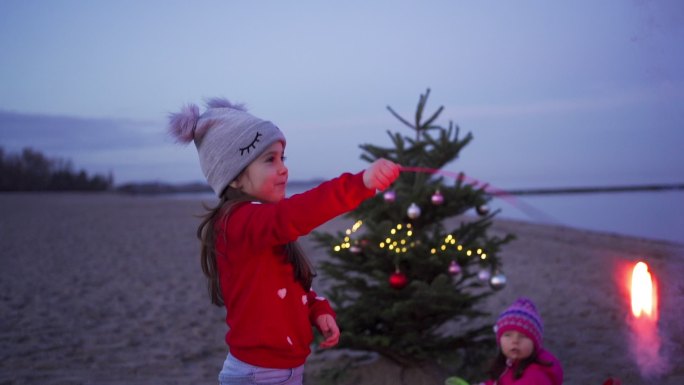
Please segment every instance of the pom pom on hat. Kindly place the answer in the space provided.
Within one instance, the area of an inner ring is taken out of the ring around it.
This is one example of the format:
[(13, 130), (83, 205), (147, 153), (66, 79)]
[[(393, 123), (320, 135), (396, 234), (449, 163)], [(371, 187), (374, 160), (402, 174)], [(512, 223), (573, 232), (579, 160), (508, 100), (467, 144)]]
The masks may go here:
[(222, 98), (212, 98), (207, 101), (207, 110), (200, 115), (198, 107), (192, 103), (183, 107), (179, 113), (170, 114), (168, 128), (171, 135), (179, 142), (184, 144), (194, 141), (198, 152), (201, 168), (209, 184), (219, 197), (228, 185), (255, 159), (274, 143), (280, 141), (285, 145), (286, 141), (284, 136), (277, 126), (270, 122), (258, 118), (248, 113), (243, 104), (236, 104)]
[[(168, 129), (170, 134), (178, 142), (184, 144), (190, 143), (196, 137), (200, 137), (204, 135), (207, 129), (207, 124), (202, 125), (199, 129), (197, 125), (200, 118), (199, 107), (191, 103), (183, 107), (179, 113), (173, 113), (169, 115), (169, 124)], [(208, 109), (215, 108), (229, 108), (244, 112), (248, 112), (242, 103), (233, 103), (224, 98), (212, 98), (207, 101), (206, 105)]]
[(501, 336), (507, 331), (517, 331), (525, 335), (533, 341), (536, 351), (542, 347), (543, 335), (543, 326), (542, 321), (533, 302), (527, 298), (521, 297), (514, 302), (513, 304), (500, 314), (496, 323), (495, 328), (497, 344), (499, 344)]
[(230, 108), (246, 112), (248, 112), (243, 103), (233, 103), (228, 100), (224, 98), (211, 98), (206, 102), (207, 108)]
[(168, 129), (171, 136), (175, 138), (177, 142), (185, 144), (190, 142), (194, 139), (196, 126), (200, 115), (198, 106), (194, 104), (189, 104), (184, 106), (179, 113), (170, 114), (169, 119), (169, 124)]

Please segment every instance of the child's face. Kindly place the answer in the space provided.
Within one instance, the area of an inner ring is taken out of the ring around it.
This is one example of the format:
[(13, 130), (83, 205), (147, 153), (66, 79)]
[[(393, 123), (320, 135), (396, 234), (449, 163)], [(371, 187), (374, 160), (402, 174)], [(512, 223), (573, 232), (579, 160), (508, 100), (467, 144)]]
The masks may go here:
[(532, 339), (517, 331), (510, 330), (503, 333), (500, 339), (500, 346), (503, 353), (508, 359), (517, 360), (525, 359), (531, 355), (534, 349), (534, 344)]
[(277, 202), (281, 200), (285, 197), (288, 177), (288, 170), (284, 163), (284, 148), (282, 142), (278, 141), (265, 150), (262, 154), (248, 165), (244, 172), (237, 177), (231, 184), (232, 187), (240, 189), (245, 193), (250, 195), (264, 202)]

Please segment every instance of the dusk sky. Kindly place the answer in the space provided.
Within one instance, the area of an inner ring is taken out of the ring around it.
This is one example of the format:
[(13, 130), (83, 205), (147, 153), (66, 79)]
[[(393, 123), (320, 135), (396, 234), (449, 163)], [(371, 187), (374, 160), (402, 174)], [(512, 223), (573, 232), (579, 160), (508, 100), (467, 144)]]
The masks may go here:
[(349, 1), (345, 2), (299, 1), (69, 1), (0, 0), (0, 144), (7, 153), (30, 147), (51, 157), (71, 160), (75, 167), (93, 173), (113, 173), (116, 184), (137, 181), (193, 182), (203, 180), (194, 146), (178, 146), (166, 133), (166, 117), (184, 104), (218, 96), (245, 103), (253, 114), (278, 124), (288, 139), (286, 152), (291, 180), (305, 180), (363, 169), (359, 144), (391, 145), (386, 130), (413, 135), (386, 110), (387, 105), (406, 117), (412, 117), (420, 94), (430, 87), (429, 112), (443, 105), (442, 126), (452, 121), (475, 138), (447, 170), (459, 171), (500, 188), (557, 187), (684, 182), (684, 2), (677, 0), (562, 1)]

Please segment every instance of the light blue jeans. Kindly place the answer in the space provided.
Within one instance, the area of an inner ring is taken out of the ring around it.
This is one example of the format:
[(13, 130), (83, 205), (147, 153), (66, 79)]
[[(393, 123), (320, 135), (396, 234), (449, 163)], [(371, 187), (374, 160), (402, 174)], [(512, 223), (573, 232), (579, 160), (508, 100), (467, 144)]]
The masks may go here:
[(291, 369), (276, 369), (259, 367), (240, 361), (229, 353), (228, 354), (218, 378), (220, 385), (302, 385), (303, 379), (304, 365)]

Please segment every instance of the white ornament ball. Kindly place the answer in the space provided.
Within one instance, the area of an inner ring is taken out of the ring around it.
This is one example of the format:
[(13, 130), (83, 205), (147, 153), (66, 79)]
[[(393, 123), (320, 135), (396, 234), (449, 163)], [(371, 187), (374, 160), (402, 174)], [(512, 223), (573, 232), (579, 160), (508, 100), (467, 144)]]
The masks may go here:
[(478, 273), (478, 278), (482, 281), (489, 281), (490, 277), (491, 277), (491, 273), (489, 269), (483, 268)]
[(484, 216), (488, 214), (489, 212), (490, 211), (488, 206), (483, 204), (483, 205), (478, 206), (476, 207), (476, 211), (480, 216)]
[(419, 206), (412, 202), (407, 211), (407, 214), (409, 218), (414, 219), (418, 218), (421, 214), (421, 211)]

